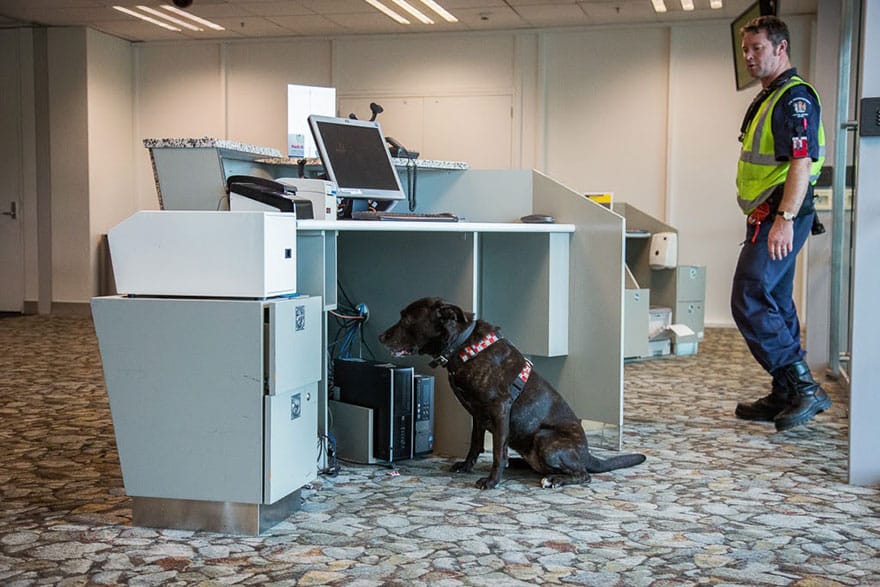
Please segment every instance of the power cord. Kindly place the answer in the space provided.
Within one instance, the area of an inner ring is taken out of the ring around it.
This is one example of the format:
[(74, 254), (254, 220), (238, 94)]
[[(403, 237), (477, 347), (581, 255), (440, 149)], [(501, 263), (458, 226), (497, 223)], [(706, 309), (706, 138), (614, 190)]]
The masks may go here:
[(333, 477), (337, 476), (341, 468), (338, 462), (338, 457), (337, 453), (336, 440), (332, 433), (328, 433), (320, 437), (318, 441), (318, 462), (320, 463), (321, 454), (327, 454), (327, 465), (324, 469), (319, 469), (318, 473), (322, 475)]

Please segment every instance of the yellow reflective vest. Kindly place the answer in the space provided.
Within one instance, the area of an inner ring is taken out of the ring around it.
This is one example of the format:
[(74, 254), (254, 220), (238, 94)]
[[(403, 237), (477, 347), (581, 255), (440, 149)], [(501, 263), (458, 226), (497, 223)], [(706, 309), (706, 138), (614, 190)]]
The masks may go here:
[[(736, 182), (737, 186), (737, 201), (743, 212), (748, 214), (769, 198), (776, 186), (784, 183), (790, 166), (790, 161), (777, 161), (775, 157), (773, 132), (771, 122), (773, 109), (784, 93), (793, 86), (802, 84), (808, 86), (818, 101), (818, 94), (815, 89), (799, 77), (795, 75), (786, 83), (774, 91), (761, 105), (755, 115), (749, 123), (743, 136), (741, 153), (738, 165)], [(820, 118), (818, 133), (819, 159), (811, 163), (810, 183), (815, 184), (825, 159), (825, 138), (824, 129)]]

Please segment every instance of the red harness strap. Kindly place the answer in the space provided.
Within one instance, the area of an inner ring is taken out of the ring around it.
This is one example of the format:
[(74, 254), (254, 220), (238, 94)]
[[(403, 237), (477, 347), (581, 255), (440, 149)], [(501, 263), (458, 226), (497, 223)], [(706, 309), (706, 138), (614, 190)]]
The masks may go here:
[[(489, 333), (482, 339), (476, 343), (465, 347), (459, 353), (459, 357), (463, 363), (466, 362), (502, 338), (494, 333)], [(532, 364), (527, 358), (521, 371), (510, 385), (510, 393), (514, 401), (515, 401), (522, 391), (526, 384), (531, 374), (532, 368)]]
[(472, 345), (464, 347), (459, 353), (459, 357), (463, 362), (467, 362), (471, 358), (475, 356), (480, 352), (492, 344), (498, 341), (499, 337), (494, 333), (488, 333), (483, 339)]

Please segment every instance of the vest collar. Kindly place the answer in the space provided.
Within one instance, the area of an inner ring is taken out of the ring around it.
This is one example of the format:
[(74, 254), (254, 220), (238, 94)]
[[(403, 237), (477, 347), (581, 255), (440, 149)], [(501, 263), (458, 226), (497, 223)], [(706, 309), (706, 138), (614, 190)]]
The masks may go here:
[(742, 142), (749, 124), (755, 116), (764, 100), (775, 91), (784, 86), (794, 77), (797, 76), (797, 68), (790, 68), (782, 73), (776, 78), (765, 88), (760, 91), (754, 99), (747, 110), (741, 125), (740, 134), (740, 142)]

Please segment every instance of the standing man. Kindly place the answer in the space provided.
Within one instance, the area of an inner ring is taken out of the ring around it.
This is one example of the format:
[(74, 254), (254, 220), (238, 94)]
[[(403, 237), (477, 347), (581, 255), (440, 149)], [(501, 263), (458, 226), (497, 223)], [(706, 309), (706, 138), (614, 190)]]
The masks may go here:
[(733, 317), (753, 356), (773, 376), (772, 393), (751, 403), (738, 403), (735, 414), (742, 419), (774, 422), (778, 431), (804, 424), (833, 403), (812, 376), (800, 344), (800, 327), (793, 298), (793, 287), (796, 257), (810, 233), (815, 213), (812, 189), (824, 161), (825, 139), (820, 117), (820, 103), (816, 90), (799, 77), (789, 61), (789, 30), (784, 22), (773, 16), (763, 16), (753, 20), (741, 30), (743, 55), (750, 74), (761, 82), (763, 89), (748, 109), (741, 130), (742, 149), (737, 172), (738, 204), (748, 217), (746, 235), (734, 275), (731, 299)]

